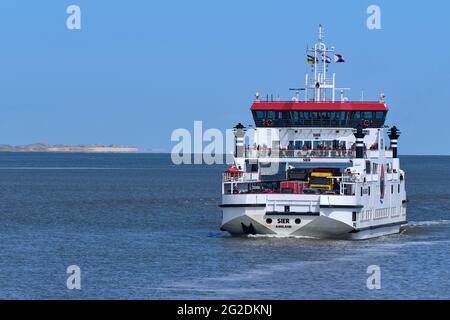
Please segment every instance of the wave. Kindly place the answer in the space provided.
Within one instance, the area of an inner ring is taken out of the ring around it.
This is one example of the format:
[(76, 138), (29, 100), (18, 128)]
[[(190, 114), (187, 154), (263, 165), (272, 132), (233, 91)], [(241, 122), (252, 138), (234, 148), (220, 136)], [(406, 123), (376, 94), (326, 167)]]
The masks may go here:
[(450, 220), (446, 220), (442, 219), (444, 220), (439, 220), (421, 221), (410, 221), (407, 226), (412, 227), (430, 226), (439, 225), (445, 225), (450, 224)]

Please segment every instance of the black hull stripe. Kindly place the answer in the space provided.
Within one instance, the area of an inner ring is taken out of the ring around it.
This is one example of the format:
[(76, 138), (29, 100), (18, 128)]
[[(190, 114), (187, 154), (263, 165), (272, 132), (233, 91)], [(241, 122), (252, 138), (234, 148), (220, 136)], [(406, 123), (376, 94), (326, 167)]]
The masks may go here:
[(320, 208), (341, 208), (358, 209), (362, 208), (365, 206), (359, 205), (320, 205)]
[(221, 204), (223, 205), (219, 205), (219, 207), (224, 208), (237, 208), (254, 207), (266, 207), (266, 204)]
[(403, 222), (399, 222), (387, 224), (382, 225), (374, 226), (363, 228), (356, 229), (350, 232), (351, 233), (358, 233), (363, 231), (372, 230), (380, 228), (389, 227), (394, 226), (407, 224), (407, 221), (401, 221)]
[(268, 212), (267, 211), (266, 216), (320, 216), (320, 212)]

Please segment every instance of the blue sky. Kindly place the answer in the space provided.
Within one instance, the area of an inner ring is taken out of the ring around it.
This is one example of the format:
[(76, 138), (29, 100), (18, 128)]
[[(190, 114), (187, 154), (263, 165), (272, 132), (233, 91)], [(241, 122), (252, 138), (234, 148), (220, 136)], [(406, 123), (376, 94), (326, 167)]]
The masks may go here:
[[(238, 122), (251, 123), (249, 109), (255, 92), (279, 94), (283, 98), (290, 99), (288, 88), (302, 85), (305, 71), (305, 47), (314, 43), (318, 24), (322, 23), (326, 29), (327, 43), (346, 56), (347, 63), (332, 67), (337, 74), (338, 86), (351, 87), (350, 98), (358, 100), (363, 89), (366, 99), (377, 99), (379, 91), (385, 92), (390, 109), (389, 124), (396, 124), (403, 132), (399, 145), (402, 154), (450, 154), (450, 93), (448, 73), (450, 66), (450, 42), (447, 35), (450, 29), (450, 5), (448, 1), (409, 2), (405, 1), (210, 1), (128, 1), (44, 0), (40, 1), (4, 0), (0, 4), (0, 143), (21, 144), (38, 142), (57, 143), (90, 143), (135, 145), (144, 150), (171, 150), (170, 133), (177, 128), (192, 129), (194, 120), (203, 120), (205, 128), (230, 128)], [(82, 13), (82, 30), (69, 31), (66, 27), (66, 7), (71, 4), (80, 5)], [(366, 9), (372, 3), (381, 7), (382, 30), (366, 29)]]

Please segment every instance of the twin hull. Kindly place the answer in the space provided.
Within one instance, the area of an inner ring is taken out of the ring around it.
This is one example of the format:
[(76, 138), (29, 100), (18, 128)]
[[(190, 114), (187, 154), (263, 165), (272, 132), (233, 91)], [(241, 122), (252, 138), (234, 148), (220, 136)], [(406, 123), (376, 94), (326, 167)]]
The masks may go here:
[(361, 205), (361, 197), (354, 196), (291, 194), (234, 194), (232, 195), (223, 195), (221, 208), (223, 216), (221, 229), (235, 235), (255, 234), (289, 236), (299, 236), (319, 238), (352, 239), (366, 239), (400, 232), (401, 225), (406, 224), (406, 209), (402, 200), (396, 197), (385, 200), (373, 201), (365, 206)]

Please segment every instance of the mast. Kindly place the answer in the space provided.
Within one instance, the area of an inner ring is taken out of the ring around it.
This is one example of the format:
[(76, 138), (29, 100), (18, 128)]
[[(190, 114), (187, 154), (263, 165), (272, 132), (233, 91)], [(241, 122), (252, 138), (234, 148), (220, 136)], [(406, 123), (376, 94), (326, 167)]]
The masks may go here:
[(328, 97), (327, 92), (331, 89), (331, 101), (335, 102), (335, 73), (329, 78), (327, 77), (328, 65), (327, 60), (332, 58), (327, 55), (334, 52), (334, 47), (328, 48), (324, 42), (325, 34), (322, 25), (319, 26), (318, 40), (313, 49), (307, 49), (307, 53), (311, 54), (314, 58), (313, 64), (313, 70), (314, 78), (309, 80), (307, 76), (305, 87), (308, 89), (312, 89), (312, 92), (314, 92), (314, 96), (313, 101), (317, 102), (326, 101)]

